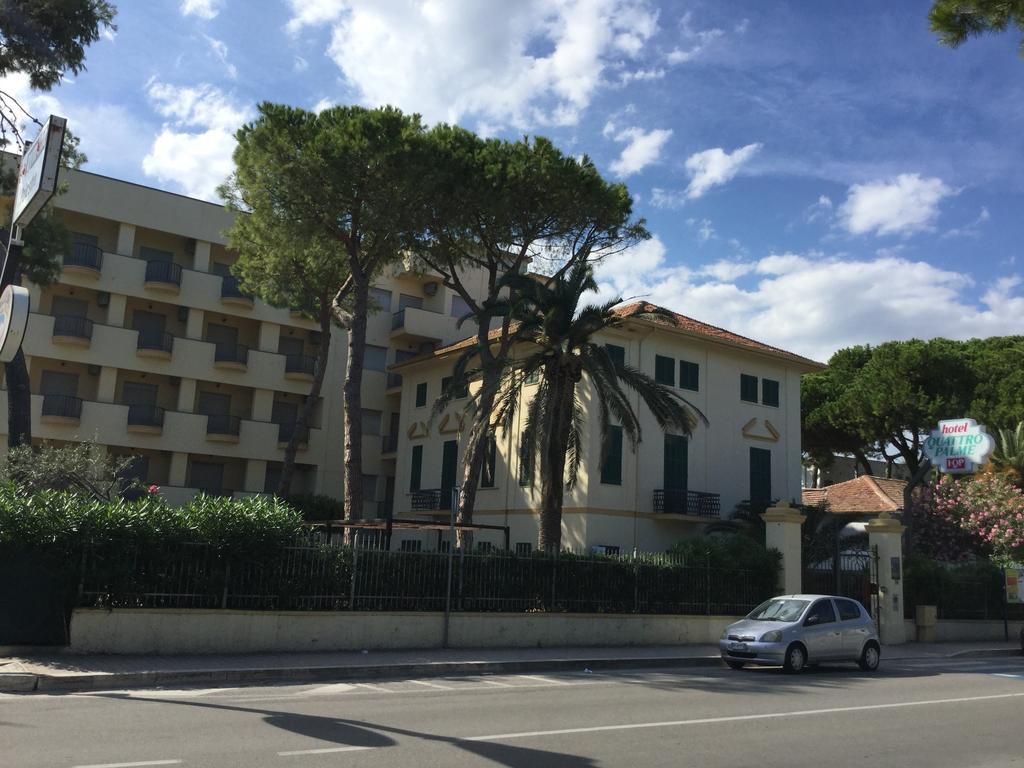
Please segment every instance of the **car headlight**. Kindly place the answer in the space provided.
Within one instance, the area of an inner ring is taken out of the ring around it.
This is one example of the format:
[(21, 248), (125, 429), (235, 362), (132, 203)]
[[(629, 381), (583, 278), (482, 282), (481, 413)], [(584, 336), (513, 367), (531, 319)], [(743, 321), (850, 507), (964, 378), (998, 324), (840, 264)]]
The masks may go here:
[(773, 630), (763, 635), (760, 639), (761, 642), (777, 642), (781, 641), (782, 637), (782, 632), (779, 630)]
[(728, 636), (729, 632), (729, 628), (727, 626), (722, 632), (720, 636), (720, 639), (725, 640)]

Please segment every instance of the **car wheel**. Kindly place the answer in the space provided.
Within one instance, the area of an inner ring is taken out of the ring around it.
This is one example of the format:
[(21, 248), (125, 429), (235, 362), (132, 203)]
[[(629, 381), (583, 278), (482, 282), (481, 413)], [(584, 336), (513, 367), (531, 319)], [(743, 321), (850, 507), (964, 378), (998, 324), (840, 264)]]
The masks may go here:
[(802, 645), (795, 643), (787, 648), (783, 667), (785, 672), (793, 674), (797, 674), (804, 670), (807, 663), (807, 656), (806, 651)]
[(729, 668), (736, 670), (740, 670), (744, 668), (745, 664), (743, 661), (729, 660), (727, 658), (726, 663)]
[(865, 646), (858, 661), (859, 666), (862, 670), (872, 672), (878, 669), (880, 662), (880, 650), (877, 644), (873, 642), (869, 642)]

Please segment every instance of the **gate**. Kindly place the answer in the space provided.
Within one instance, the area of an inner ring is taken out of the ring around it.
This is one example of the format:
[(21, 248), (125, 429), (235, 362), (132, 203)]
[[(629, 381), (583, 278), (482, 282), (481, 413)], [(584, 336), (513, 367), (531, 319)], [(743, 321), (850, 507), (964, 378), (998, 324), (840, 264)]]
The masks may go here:
[(810, 545), (804, 542), (802, 588), (805, 593), (838, 595), (858, 600), (877, 621), (877, 617), (873, 597), (875, 585), (878, 579), (878, 559), (877, 548), (870, 548), (865, 536), (838, 537), (841, 527), (828, 520), (820, 526)]

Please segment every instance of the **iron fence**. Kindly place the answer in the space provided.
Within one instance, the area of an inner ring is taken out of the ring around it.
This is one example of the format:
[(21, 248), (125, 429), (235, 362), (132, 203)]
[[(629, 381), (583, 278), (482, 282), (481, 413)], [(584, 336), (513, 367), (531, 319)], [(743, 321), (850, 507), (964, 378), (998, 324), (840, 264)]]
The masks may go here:
[[(355, 548), (322, 541), (263, 552), (226, 552), (208, 544), (92, 546), (83, 555), (77, 604), (83, 607), (212, 608), (273, 610), (441, 611), (448, 601), (448, 553)], [(746, 613), (773, 594), (773, 579), (742, 569), (710, 568), (707, 563), (687, 562), (665, 555), (618, 556), (517, 554), (503, 551), (484, 553), (452, 552), (451, 609), (455, 611), (502, 612), (640, 613), (651, 614), (734, 615)]]

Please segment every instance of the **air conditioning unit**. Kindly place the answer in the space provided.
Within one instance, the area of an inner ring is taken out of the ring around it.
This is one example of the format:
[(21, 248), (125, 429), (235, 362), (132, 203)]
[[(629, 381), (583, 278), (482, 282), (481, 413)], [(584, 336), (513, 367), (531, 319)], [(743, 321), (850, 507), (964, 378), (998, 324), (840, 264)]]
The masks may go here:
[(189, 308), (186, 306), (179, 306), (177, 310), (177, 317), (179, 322), (187, 322), (189, 313)]
[(186, 238), (185, 243), (184, 250), (187, 255), (194, 256), (196, 251), (197, 242), (195, 238)]
[(99, 291), (97, 294), (97, 305), (102, 308), (108, 306), (110, 301), (110, 293), (105, 291)]
[(423, 289), (424, 293), (427, 297), (432, 297), (436, 295), (439, 287), (439, 284), (435, 282), (428, 282), (423, 285)]

